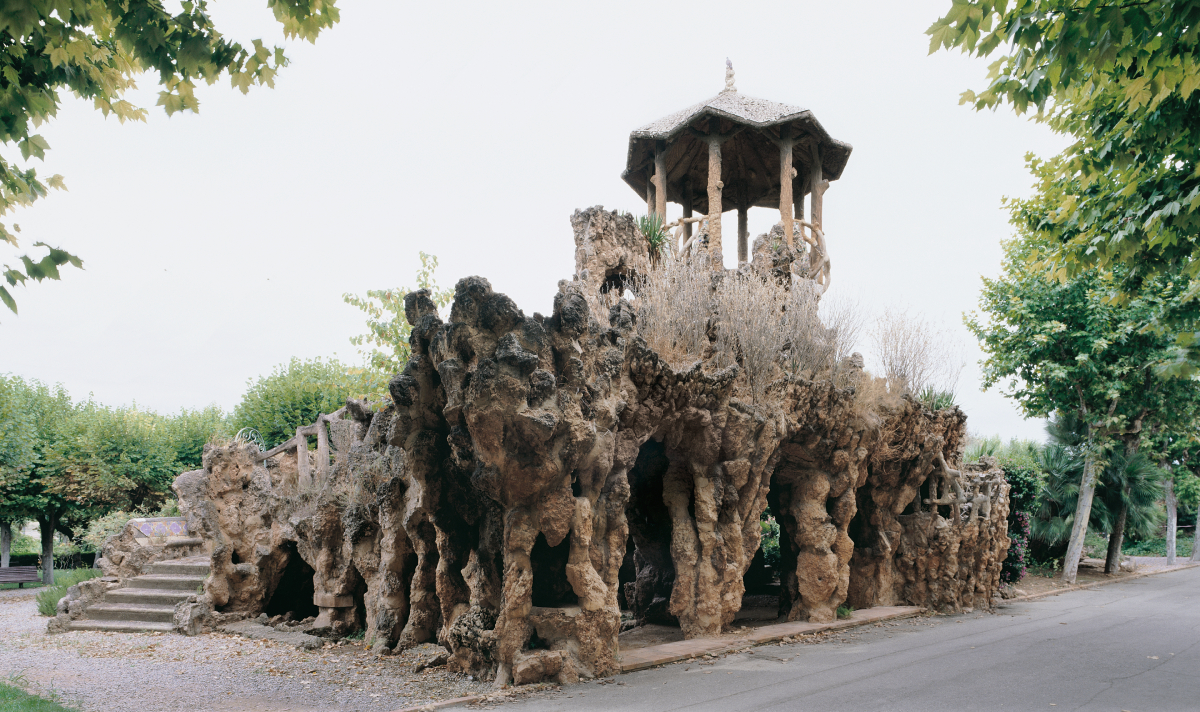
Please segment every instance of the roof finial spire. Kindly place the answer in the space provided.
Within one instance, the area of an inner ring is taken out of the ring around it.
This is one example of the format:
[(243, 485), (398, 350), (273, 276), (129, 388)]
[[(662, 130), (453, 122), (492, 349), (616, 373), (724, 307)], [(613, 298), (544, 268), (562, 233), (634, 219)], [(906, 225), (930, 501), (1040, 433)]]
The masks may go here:
[(736, 92), (735, 81), (734, 77), (735, 75), (730, 59), (726, 58), (726, 66), (725, 87), (723, 91), (728, 92)]

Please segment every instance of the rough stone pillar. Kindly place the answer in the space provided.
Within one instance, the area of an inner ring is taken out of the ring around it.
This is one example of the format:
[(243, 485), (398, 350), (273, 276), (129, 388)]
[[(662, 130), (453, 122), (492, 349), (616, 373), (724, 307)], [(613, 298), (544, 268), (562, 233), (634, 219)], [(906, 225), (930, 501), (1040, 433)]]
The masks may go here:
[[(693, 213), (692, 203), (693, 199), (692, 189), (690, 179), (685, 178), (682, 188), (683, 192), (683, 217), (688, 218), (692, 217)], [(692, 223), (685, 223), (683, 226), (683, 233), (685, 241), (692, 236)]]
[(812, 150), (812, 164), (809, 181), (811, 194), (810, 205), (810, 217), (809, 222), (814, 226), (821, 229), (822, 221), (823, 193), (829, 184), (823, 178), (819, 148), (814, 142)]
[(748, 250), (748, 206), (742, 204), (738, 209), (738, 260), (739, 264), (749, 261)]
[(712, 269), (717, 270), (723, 269), (723, 257), (721, 237), (721, 224), (723, 183), (721, 179), (722, 164), (721, 155), (721, 137), (711, 135), (708, 139), (708, 180), (707, 184), (708, 200), (708, 231), (710, 256), (712, 260)]
[(653, 214), (655, 207), (654, 184), (654, 180), (653, 167), (647, 167), (647, 173), (646, 192), (647, 214)]
[(794, 142), (788, 137), (789, 133), (785, 128), (785, 135), (780, 144), (780, 150), (781, 172), (780, 177), (781, 185), (779, 206), (784, 235), (789, 248), (793, 246), (793, 180), (795, 176), (795, 171), (793, 167), (793, 148)]
[(667, 193), (666, 178), (665, 149), (664, 142), (658, 141), (656, 146), (654, 162), (655, 212), (665, 225), (666, 219), (666, 211)]

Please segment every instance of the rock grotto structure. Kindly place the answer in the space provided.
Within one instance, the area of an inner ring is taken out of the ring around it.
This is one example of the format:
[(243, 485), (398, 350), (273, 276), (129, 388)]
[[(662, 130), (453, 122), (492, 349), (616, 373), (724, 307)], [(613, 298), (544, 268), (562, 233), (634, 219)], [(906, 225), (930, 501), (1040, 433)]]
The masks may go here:
[[(204, 592), (176, 609), (178, 628), (194, 633), (238, 617), (287, 614), (296, 619), (315, 617), (308, 632), (340, 637), (360, 630), (378, 654), (433, 641), (447, 647), (451, 667), (504, 684), (597, 677), (617, 672), (622, 621), (678, 624), (687, 637), (716, 635), (733, 623), (761, 540), (761, 518), (768, 505), (781, 526), (779, 614), (788, 620), (833, 621), (838, 607), (910, 604), (945, 610), (990, 606), (1007, 546), (1007, 485), (995, 463), (961, 464), (966, 417), (955, 407), (933, 412), (909, 396), (883, 395), (857, 354), (842, 357), (825, 372), (777, 370), (767, 387), (750, 388), (748, 350), (720, 351), (721, 312), (706, 313), (711, 342), (687, 357), (654, 349), (640, 329), (646, 306), (628, 298), (661, 261), (702, 258), (706, 243), (677, 255), (653, 253), (633, 217), (595, 207), (572, 215), (577, 265), (573, 279), (560, 282), (550, 315), (526, 314), (480, 276), (459, 280), (448, 316), (440, 313), (425, 290), (406, 295), (412, 358), (389, 385), (391, 403), (352, 402), (268, 453), (242, 441), (206, 449), (203, 469), (180, 475), (174, 486), (190, 530), (204, 539), (212, 557)], [(795, 291), (818, 279), (809, 268), (823, 245), (788, 240), (790, 231), (777, 224), (737, 271), (710, 270), (712, 295), (730, 280), (755, 280)]]

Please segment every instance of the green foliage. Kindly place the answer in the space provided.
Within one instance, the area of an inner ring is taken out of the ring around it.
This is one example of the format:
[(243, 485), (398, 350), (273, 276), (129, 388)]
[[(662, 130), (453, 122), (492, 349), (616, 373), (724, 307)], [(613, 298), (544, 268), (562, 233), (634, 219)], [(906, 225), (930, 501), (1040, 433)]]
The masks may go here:
[(1036, 461), (1043, 445), (1030, 440), (1011, 439), (1006, 443), (999, 435), (985, 437), (969, 436), (965, 451), (964, 460), (968, 462), (977, 462), (983, 457), (995, 457), (1006, 470), (1011, 466), (1024, 468), (1037, 472)]
[(14, 531), (10, 549), (10, 554), (15, 555), (40, 554), (40, 543), (32, 536)]
[(6, 434), (0, 445), (0, 519), (37, 519), (49, 523), (52, 518), (74, 532), (83, 528), (87, 521), (114, 511), (152, 511), (166, 503), (171, 482), (182, 470), (197, 467), (200, 449), (207, 440), (229, 430), (219, 410), (183, 411), (176, 417), (165, 417), (133, 407), (110, 408), (90, 400), (74, 404), (64, 389), (10, 376), (0, 376), (0, 433)]
[(765, 511), (760, 519), (761, 535), (760, 547), (762, 550), (765, 564), (776, 571), (780, 571), (780, 548), (779, 544), (780, 528), (774, 517)]
[[(121, 2), (97, 2), (93, 0), (7, 0), (0, 8), (0, 143), (19, 150), (25, 167), (0, 156), (0, 217), (45, 197), (50, 189), (66, 189), (61, 176), (55, 174), (43, 182), (28, 164), (32, 159), (43, 160), (50, 144), (32, 129), (56, 116), (62, 90), (89, 101), (106, 116), (112, 114), (120, 121), (144, 121), (147, 112), (122, 98), (142, 72), (155, 72), (162, 87), (157, 103), (170, 115), (179, 111), (199, 111), (194, 91), (197, 80), (212, 84), (227, 74), (231, 85), (246, 93), (252, 85), (273, 85), (275, 75), (288, 61), (281, 47), (268, 48), (257, 38), (248, 46), (226, 40), (213, 24), (206, 0), (184, 0), (179, 14), (172, 15), (159, 0), (125, 0)], [(286, 36), (313, 40), (340, 19), (334, 0), (267, 0)], [(48, 254), (38, 259), (20, 254), (18, 266), (4, 265), (3, 274), (9, 288), (29, 280), (60, 279), (58, 268), (68, 263), (82, 268), (80, 258), (40, 242), (34, 246), (47, 248)], [(0, 240), (16, 249), (19, 226), (14, 224), (12, 233), (0, 222)], [(10, 289), (0, 284), (0, 300), (14, 313), (18, 310)]]
[(81, 568), (56, 572), (54, 585), (44, 587), (38, 593), (36, 597), (37, 608), (40, 615), (51, 617), (57, 614), (57, 603), (64, 596), (70, 587), (83, 581), (100, 576), (103, 572), (99, 569), (87, 568)]
[(206, 408), (198, 410), (181, 409), (179, 413), (166, 421), (166, 431), (170, 444), (176, 455), (180, 467), (184, 469), (198, 469), (202, 467), (202, 458), (204, 445), (216, 439), (229, 438), (232, 434), (228, 416), (217, 406), (211, 405)]
[(639, 230), (646, 239), (649, 245), (651, 255), (658, 255), (667, 249), (669, 234), (664, 228), (664, 222), (663, 217), (656, 214), (640, 216), (637, 220)]
[(347, 398), (358, 397), (377, 392), (381, 387), (379, 373), (348, 368), (336, 360), (315, 359), (306, 361), (294, 358), (286, 365), (277, 366), (270, 375), (248, 382), (248, 389), (233, 412), (231, 429), (254, 428), (269, 446), (275, 446), (295, 436), (296, 428), (313, 424), (319, 415), (331, 413), (344, 406)]
[(917, 396), (917, 400), (931, 410), (935, 411), (955, 406), (955, 393), (952, 391), (944, 391), (938, 390), (932, 387), (925, 387)]
[(83, 543), (93, 551), (100, 552), (104, 544), (110, 536), (119, 535), (131, 518), (130, 514), (122, 510), (117, 510), (104, 515), (91, 521), (82, 537)]
[(0, 682), (0, 712), (78, 712), (78, 710), (61, 705), (57, 699), (47, 699), (25, 692), (14, 684), (17, 680), (11, 675), (8, 683)]
[[(356, 307), (367, 315), (368, 333), (351, 338), (351, 343), (358, 347), (367, 360), (369, 368), (384, 375), (384, 388), (380, 389), (379, 396), (386, 397), (386, 380), (403, 369), (411, 354), (409, 339), (412, 326), (405, 317), (404, 297), (412, 291), (406, 287), (388, 290), (369, 290), (365, 299), (348, 293), (343, 295), (344, 302)], [(421, 267), (417, 273), (417, 289), (429, 289), (432, 301), (442, 310), (453, 301), (454, 290), (439, 288), (433, 275), (439, 263), (436, 256), (420, 252)]]
[[(1134, 542), (1128, 540), (1123, 543), (1122, 553), (1131, 556), (1165, 557), (1167, 553), (1166, 548), (1166, 540), (1163, 536)], [(1176, 551), (1177, 557), (1184, 558), (1190, 558), (1193, 550), (1193, 538), (1189, 536), (1177, 536)]]
[(838, 619), (851, 619), (854, 608), (847, 606), (842, 605), (837, 608), (836, 615)]
[(979, 56), (989, 55), (1003, 43), (1010, 50), (989, 67), (989, 86), (980, 93), (965, 91), (961, 100), (983, 110), (1008, 102), (1019, 113), (1036, 106), (1036, 119), (1077, 140), (1061, 154), (1047, 161), (1029, 160), (1038, 184), (1033, 199), (1011, 201), (1015, 218), (1048, 237), (1046, 250), (1030, 260), (1063, 280), (1094, 267), (1127, 267), (1123, 282), (1113, 285), (1113, 293), (1126, 296), (1140, 288), (1143, 279), (1156, 274), (1179, 275), (1189, 294), (1178, 310), (1166, 309), (1152, 316), (1155, 327), (1175, 331), (1179, 350), (1169, 368), (1177, 372), (1194, 372), (1200, 352), (1200, 336), (1195, 327), (1200, 268), (1200, 101), (1200, 61), (1196, 61), (1200, 34), (1200, 4), (1167, 0), (1149, 0), (1122, 4), (1063, 0), (956, 0), (950, 12), (930, 27), (931, 50), (956, 47)]
[[(1127, 506), (1126, 535), (1132, 538), (1147, 537), (1159, 529), (1163, 513), (1159, 503), (1162, 496), (1162, 480), (1165, 473), (1140, 452), (1129, 455), (1119, 451), (1110, 454), (1102, 463), (1097, 479), (1095, 497), (1089, 517), (1089, 527), (1104, 532), (1112, 532), (1122, 506)], [(1084, 457), (1080, 447), (1068, 445), (1056, 440), (1047, 445), (1038, 461), (1047, 479), (1036, 503), (1032, 529), (1034, 538), (1054, 548), (1065, 544), (1074, 521)]]

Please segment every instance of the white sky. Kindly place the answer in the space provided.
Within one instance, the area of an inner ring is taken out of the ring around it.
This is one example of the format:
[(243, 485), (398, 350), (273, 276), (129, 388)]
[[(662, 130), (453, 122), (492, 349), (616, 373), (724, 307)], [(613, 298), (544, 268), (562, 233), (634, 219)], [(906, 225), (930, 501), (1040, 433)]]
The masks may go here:
[[(741, 93), (810, 108), (833, 136), (855, 146), (842, 178), (826, 193), (824, 221), (833, 265), (832, 293), (855, 295), (871, 312), (899, 306), (947, 326), (969, 354), (958, 395), (973, 432), (1042, 439), (1041, 422), (1027, 421), (996, 390), (980, 393), (975, 342), (962, 325), (962, 313), (976, 307), (981, 277), (998, 273), (1001, 241), (1011, 233), (999, 200), (1029, 192), (1024, 153), (1056, 154), (1067, 142), (1008, 110), (982, 114), (957, 104), (961, 90), (983, 87), (987, 62), (943, 52), (928, 57), (925, 29), (950, 6), (949, 0), (849, 2), (724, 2), (486, 3), (341, 0), (342, 22), (314, 45), (289, 43), (292, 65), (279, 74), (275, 89), (256, 88), (246, 97), (223, 82), (199, 90), (201, 113), (167, 118), (156, 106), (156, 81), (148, 76), (130, 99), (151, 111), (148, 123), (120, 125), (72, 97), (42, 132), (53, 148), (39, 174), (62, 173), (69, 188), (16, 215), (25, 248), (40, 239), (82, 256), (87, 270), (65, 269), (64, 279), (16, 290), (21, 315), (0, 312), (0, 371), (62, 384), (75, 396), (166, 411), (216, 404), (231, 409), (251, 379), (294, 357), (333, 356), (360, 361), (348, 338), (364, 331), (362, 314), (342, 301), (341, 294), (413, 284), (420, 249), (440, 257), (439, 284), (479, 273), (529, 312), (549, 313), (557, 282), (573, 272), (572, 210), (594, 205), (644, 214), (646, 204), (620, 180), (630, 130), (717, 93), (723, 86), (725, 56), (732, 58)], [(232, 39), (282, 41), (265, 2), (210, 5), (215, 21)], [(752, 238), (778, 220), (778, 213), (756, 208), (750, 214)], [(728, 242), (726, 263), (736, 262), (736, 244)]]

